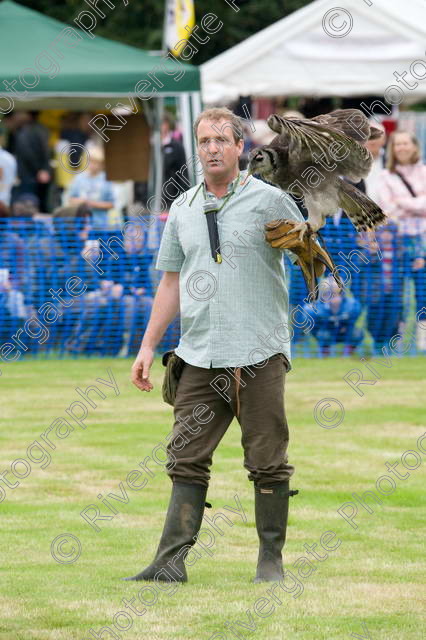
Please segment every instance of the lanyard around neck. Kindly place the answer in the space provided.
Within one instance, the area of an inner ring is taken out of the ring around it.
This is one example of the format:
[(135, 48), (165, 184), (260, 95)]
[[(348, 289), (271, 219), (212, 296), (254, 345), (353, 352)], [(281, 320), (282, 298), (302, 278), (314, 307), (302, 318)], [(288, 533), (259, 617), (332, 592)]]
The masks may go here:
[(203, 208), (206, 218), (209, 235), (210, 247), (212, 256), (215, 262), (221, 263), (222, 259), (220, 249), (220, 243), (217, 220), (217, 215), (222, 209), (235, 192), (239, 180), (240, 174), (238, 174), (237, 178), (234, 182), (232, 190), (224, 197), (224, 200), (219, 208), (216, 208), (216, 203), (212, 201), (209, 203), (205, 189), (204, 190), (205, 203), (204, 203)]

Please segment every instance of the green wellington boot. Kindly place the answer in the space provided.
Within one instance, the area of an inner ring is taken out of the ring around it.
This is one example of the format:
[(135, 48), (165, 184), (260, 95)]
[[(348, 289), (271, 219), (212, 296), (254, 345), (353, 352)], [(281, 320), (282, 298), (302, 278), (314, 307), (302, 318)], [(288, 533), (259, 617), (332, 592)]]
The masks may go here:
[(263, 582), (278, 581), (283, 578), (282, 551), (285, 542), (288, 516), (289, 497), (298, 493), (298, 491), (289, 491), (289, 481), (275, 483), (268, 486), (255, 486), (255, 512), (256, 526), (260, 543), (256, 577), (252, 581), (256, 583)]
[(137, 575), (122, 579), (138, 581), (145, 580), (149, 581), (156, 580), (167, 582), (187, 582), (187, 575), (184, 560), (188, 552), (195, 542), (203, 518), (207, 488), (199, 484), (190, 484), (174, 482), (164, 527), (156, 555), (152, 563)]

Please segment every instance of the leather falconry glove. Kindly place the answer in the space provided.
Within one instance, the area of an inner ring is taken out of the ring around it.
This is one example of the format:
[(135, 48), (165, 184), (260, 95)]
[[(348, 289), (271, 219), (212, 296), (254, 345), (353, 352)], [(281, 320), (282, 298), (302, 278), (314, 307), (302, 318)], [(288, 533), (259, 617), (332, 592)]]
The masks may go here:
[(299, 231), (292, 229), (299, 223), (295, 220), (283, 219), (279, 219), (265, 224), (265, 239), (271, 246), (282, 250), (287, 249), (293, 252), (298, 257), (296, 262), (301, 269), (309, 293), (313, 300), (318, 299), (318, 291), (317, 278), (321, 276), (324, 271), (324, 266), (330, 270), (336, 282), (340, 288), (343, 288), (343, 283), (336, 270), (335, 264), (327, 250), (319, 245), (317, 241), (317, 234), (309, 227), (301, 241)]

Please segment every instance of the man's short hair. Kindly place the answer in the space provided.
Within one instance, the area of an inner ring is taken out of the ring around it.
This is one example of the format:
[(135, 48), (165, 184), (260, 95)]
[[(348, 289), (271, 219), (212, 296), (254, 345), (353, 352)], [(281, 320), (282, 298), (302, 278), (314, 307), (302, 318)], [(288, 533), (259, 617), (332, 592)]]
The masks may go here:
[(232, 128), (234, 140), (237, 143), (244, 138), (243, 127), (241, 119), (229, 109), (225, 107), (213, 107), (205, 110), (199, 114), (194, 124), (194, 131), (195, 139), (198, 140), (197, 135), (197, 130), (201, 120), (209, 120), (214, 122), (218, 122), (223, 119), (227, 121)]

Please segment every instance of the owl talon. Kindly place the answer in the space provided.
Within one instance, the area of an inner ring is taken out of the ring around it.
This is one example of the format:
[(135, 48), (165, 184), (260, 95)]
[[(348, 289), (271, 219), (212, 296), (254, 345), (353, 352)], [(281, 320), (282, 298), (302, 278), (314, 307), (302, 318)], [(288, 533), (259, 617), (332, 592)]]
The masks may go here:
[(288, 231), (285, 235), (289, 235), (290, 233), (299, 232), (298, 240), (302, 244), (305, 234), (311, 235), (312, 231), (312, 230), (309, 223), (305, 222), (298, 222), (293, 228)]

